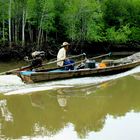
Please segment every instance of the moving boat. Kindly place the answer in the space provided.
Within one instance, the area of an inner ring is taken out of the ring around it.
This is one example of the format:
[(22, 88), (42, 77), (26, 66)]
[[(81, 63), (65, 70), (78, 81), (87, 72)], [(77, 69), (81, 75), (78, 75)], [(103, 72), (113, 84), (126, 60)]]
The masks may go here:
[[(129, 61), (123, 61), (125, 62), (124, 64), (122, 60), (123, 59), (119, 59), (117, 60), (105, 60), (101, 63), (99, 64), (106, 64), (106, 65), (102, 67), (98, 66), (93, 67), (77, 68), (73, 70), (67, 70), (59, 68), (53, 70), (49, 69), (45, 69), (32, 71), (29, 70), (25, 71), (21, 71), (16, 74), (21, 78), (23, 82), (28, 83), (33, 83), (47, 81), (56, 80), (72, 78), (84, 77), (95, 76), (102, 76), (115, 74), (119, 73), (124, 72), (133, 68), (139, 65), (140, 65), (140, 59), (134, 59), (130, 61), (130, 59), (127, 60)], [(123, 60), (126, 60), (126, 58), (124, 58)], [(126, 57), (129, 58), (131, 57)], [(120, 60), (122, 61), (119, 61)]]

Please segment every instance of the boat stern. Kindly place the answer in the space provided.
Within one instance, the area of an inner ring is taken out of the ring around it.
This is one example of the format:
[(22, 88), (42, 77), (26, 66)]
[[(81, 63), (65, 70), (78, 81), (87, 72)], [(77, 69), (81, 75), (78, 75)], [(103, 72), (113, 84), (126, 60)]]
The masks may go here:
[(35, 72), (32, 71), (21, 71), (17, 73), (17, 76), (20, 77), (23, 82), (28, 83), (34, 83), (32, 79), (31, 78), (31, 74)]

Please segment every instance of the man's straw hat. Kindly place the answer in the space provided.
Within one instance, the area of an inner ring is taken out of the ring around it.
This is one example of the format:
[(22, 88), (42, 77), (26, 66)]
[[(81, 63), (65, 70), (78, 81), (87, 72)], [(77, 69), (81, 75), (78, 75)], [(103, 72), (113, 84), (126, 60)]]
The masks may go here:
[(61, 46), (65, 47), (63, 46), (67, 46), (71, 45), (67, 42), (63, 42), (63, 44)]

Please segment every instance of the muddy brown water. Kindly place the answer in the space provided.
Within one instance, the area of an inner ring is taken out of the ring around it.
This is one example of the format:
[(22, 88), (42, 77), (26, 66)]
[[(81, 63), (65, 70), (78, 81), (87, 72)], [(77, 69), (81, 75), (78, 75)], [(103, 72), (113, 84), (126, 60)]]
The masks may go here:
[[(22, 82), (19, 78), (14, 75), (1, 75), (0, 78), (0, 139), (20, 139), (35, 140), (39, 139), (48, 140), (60, 140), (64, 139), (71, 140), (103, 140), (107, 139), (114, 140), (139, 140), (140, 136), (139, 129), (140, 131), (140, 66), (134, 69), (127, 72), (115, 75), (103, 77), (90, 77), (73, 79), (56, 81), (40, 83), (36, 84), (26, 84)], [(1, 70), (9, 70), (7, 66), (12, 67), (12, 65), (0, 64)], [(14, 63), (12, 68), (15, 68)]]

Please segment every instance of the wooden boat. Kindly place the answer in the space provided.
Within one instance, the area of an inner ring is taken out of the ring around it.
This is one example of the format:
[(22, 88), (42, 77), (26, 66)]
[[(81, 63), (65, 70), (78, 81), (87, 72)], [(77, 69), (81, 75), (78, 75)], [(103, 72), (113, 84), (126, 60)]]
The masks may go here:
[(83, 69), (67, 70), (58, 69), (54, 70), (46, 70), (30, 71), (22, 71), (18, 73), (18, 76), (26, 83), (33, 83), (46, 81), (55, 80), (65, 79), (72, 78), (84, 77), (93, 76), (97, 76), (110, 75), (115, 74), (129, 70), (139, 65), (140, 65), (140, 58), (139, 60), (135, 60), (131, 62), (123, 64), (112, 65), (102, 68), (99, 67), (95, 68), (85, 68)]

